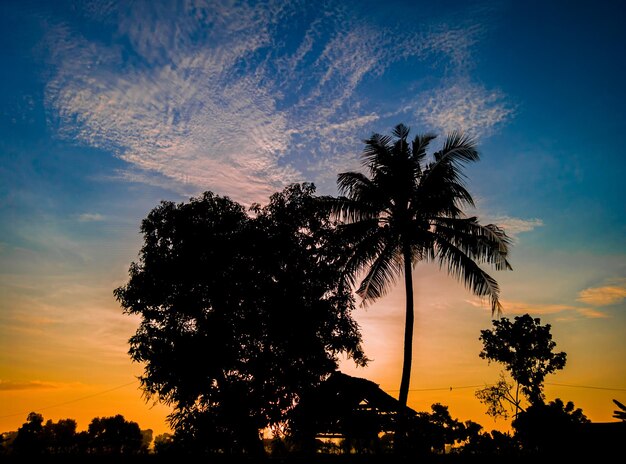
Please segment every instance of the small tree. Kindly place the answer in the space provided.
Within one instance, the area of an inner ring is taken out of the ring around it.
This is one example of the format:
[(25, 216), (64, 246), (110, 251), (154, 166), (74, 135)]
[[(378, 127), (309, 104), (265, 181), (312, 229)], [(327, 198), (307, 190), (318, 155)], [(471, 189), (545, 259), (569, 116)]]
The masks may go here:
[(500, 416), (507, 417), (505, 404), (512, 405), (516, 416), (522, 411), (520, 393), (532, 405), (544, 403), (543, 384), (546, 375), (564, 368), (566, 361), (565, 352), (553, 353), (556, 344), (552, 339), (550, 324), (541, 325), (539, 318), (532, 318), (529, 314), (514, 317), (514, 323), (505, 317), (493, 321), (494, 328), (490, 330), (482, 330), (479, 338), (483, 343), (483, 349), (479, 355), (482, 359), (502, 363), (515, 382), (511, 385), (504, 376), (493, 386), (488, 386), (476, 393), (479, 400), (489, 406), (487, 413), (495, 417)]

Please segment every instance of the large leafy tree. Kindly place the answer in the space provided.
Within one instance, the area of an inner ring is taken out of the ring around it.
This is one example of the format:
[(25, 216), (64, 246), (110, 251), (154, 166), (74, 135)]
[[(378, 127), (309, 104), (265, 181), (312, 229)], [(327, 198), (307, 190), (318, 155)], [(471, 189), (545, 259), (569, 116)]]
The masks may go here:
[(144, 240), (139, 262), (131, 265), (129, 282), (114, 292), (126, 313), (141, 316), (140, 327), (130, 341), (130, 355), (134, 361), (145, 363), (142, 385), (147, 395), (172, 406), (174, 411), (170, 418), (178, 439), (193, 444), (202, 443), (203, 450), (226, 452), (260, 452), (259, 430), (284, 420), (303, 389), (320, 382), (337, 367), (339, 354), (343, 352), (362, 365), (367, 361), (360, 348), (360, 332), (350, 313), (354, 308), (354, 298), (349, 290), (341, 286), (343, 258), (334, 225), (320, 207), (313, 184), (295, 184), (272, 196), (267, 206), (254, 205), (248, 213), (239, 203), (209, 192), (186, 203), (161, 202), (141, 224)]
[(475, 206), (472, 197), (465, 187), (461, 170), (464, 165), (479, 160), (479, 155), (472, 139), (455, 132), (447, 136), (441, 149), (428, 160), (427, 151), (435, 136), (431, 134), (417, 135), (409, 141), (409, 128), (400, 123), (393, 131), (392, 136), (375, 134), (366, 140), (361, 162), (368, 173), (346, 172), (339, 174), (337, 183), (341, 195), (334, 203), (334, 211), (343, 222), (342, 231), (345, 238), (353, 244), (345, 269), (350, 284), (358, 285), (357, 292), (365, 304), (385, 294), (397, 278), (403, 275), (406, 295), (406, 313), (403, 366), (399, 397), (401, 404), (406, 405), (410, 382), (414, 317), (413, 284), (413, 266), (420, 261), (436, 262), (478, 295), (489, 299), (493, 313), (500, 313), (499, 285), (480, 265), (487, 264), (498, 270), (511, 268), (507, 260), (509, 240), (502, 229), (494, 225), (481, 225), (476, 217), (466, 217), (462, 208)]

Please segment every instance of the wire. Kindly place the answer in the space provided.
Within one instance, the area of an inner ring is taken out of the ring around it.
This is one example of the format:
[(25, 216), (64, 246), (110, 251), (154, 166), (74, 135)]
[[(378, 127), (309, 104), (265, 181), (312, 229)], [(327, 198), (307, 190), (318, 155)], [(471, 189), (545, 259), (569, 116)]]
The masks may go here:
[[(441, 387), (431, 388), (409, 389), (409, 392), (438, 391), (450, 391), (460, 389), (477, 388), (481, 387), (490, 386), (494, 384), (482, 384), (480, 385), (461, 386), (457, 386)], [(582, 385), (578, 385), (555, 383), (545, 383), (545, 385), (556, 386), (568, 387), (573, 388), (579, 388), (594, 389), (612, 391), (626, 391), (626, 388), (617, 388), (603, 387)], [(390, 392), (399, 392), (399, 389), (392, 389), (386, 390), (383, 391)]]
[(626, 388), (618, 388), (600, 387), (596, 386), (574, 385), (567, 384), (553, 383), (546, 383), (546, 385), (560, 386), (565, 387), (579, 388), (594, 389), (602, 390), (615, 391), (626, 391)]
[[(137, 383), (139, 381), (134, 379), (134, 381), (121, 385), (102, 391), (96, 393), (71, 400), (60, 403), (55, 404), (40, 408), (35, 408), (34, 411), (40, 411), (49, 409), (73, 403), (81, 401), (108, 393)], [(6, 415), (0, 416), (0, 419), (22, 415), (29, 414), (22, 412)]]
[[(35, 409), (37, 411), (47, 410), (53, 408), (81, 401), (108, 393), (131, 385), (137, 383), (137, 380), (124, 384), (96, 393), (71, 400)], [(479, 385), (456, 386), (429, 388), (409, 389), (409, 392), (442, 391), (448, 391), (472, 388), (477, 388), (485, 386), (489, 386), (489, 384), (483, 384)], [(557, 386), (573, 388), (581, 388), (602, 390), (611, 391), (626, 391), (626, 388), (615, 388), (592, 386), (555, 383), (546, 383), (545, 385)], [(22, 415), (29, 413), (23, 412), (0, 416), (0, 419)], [(391, 389), (384, 391), (388, 392), (399, 392), (399, 389)]]
[[(454, 389), (461, 389), (474, 388), (483, 387), (484, 385), (480, 384), (482, 385), (459, 386), (440, 387), (434, 388), (409, 389), (409, 392), (422, 391), (451, 391)], [(390, 390), (384, 390), (387, 392), (399, 392), (399, 389), (392, 389)]]

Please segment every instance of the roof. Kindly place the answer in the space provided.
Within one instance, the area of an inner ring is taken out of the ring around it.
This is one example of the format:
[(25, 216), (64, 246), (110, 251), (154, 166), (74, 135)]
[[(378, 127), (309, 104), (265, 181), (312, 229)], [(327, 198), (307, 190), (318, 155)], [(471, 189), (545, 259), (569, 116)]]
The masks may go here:
[[(350, 435), (377, 434), (381, 432), (391, 432), (395, 430), (395, 420), (398, 412), (402, 409), (398, 400), (385, 392), (375, 383), (366, 379), (355, 377), (336, 371), (316, 389), (303, 396), (293, 413), (295, 428), (317, 436), (336, 437)], [(410, 415), (416, 415), (415, 411), (405, 406), (404, 410)]]

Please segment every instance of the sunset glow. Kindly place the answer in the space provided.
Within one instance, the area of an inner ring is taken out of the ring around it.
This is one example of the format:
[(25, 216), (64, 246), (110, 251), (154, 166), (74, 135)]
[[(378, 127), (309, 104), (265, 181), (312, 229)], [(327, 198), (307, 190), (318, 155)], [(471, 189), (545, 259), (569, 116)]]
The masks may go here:
[[(626, 130), (626, 87), (623, 82), (626, 9), (622, 2), (477, 2), (369, 1), (324, 2), (267, 0), (174, 2), (50, 1), (3, 1), (0, 7), (1, 52), (0, 111), (0, 432), (17, 430), (32, 410), (51, 420), (74, 418), (82, 431), (93, 418), (120, 414), (157, 434), (169, 432), (166, 406), (145, 401), (137, 379), (143, 367), (130, 361), (128, 340), (138, 327), (138, 319), (124, 314), (112, 291), (128, 281), (128, 269), (141, 250), (140, 222), (162, 199), (181, 203), (208, 190), (245, 204), (266, 204), (270, 195), (292, 182), (314, 182), (320, 195), (336, 195), (337, 173), (358, 169), (364, 140), (374, 132), (386, 134), (401, 121), (415, 133), (434, 132), (436, 147), (449, 131), (460, 130), (476, 138), (481, 159), (467, 168), (467, 187), (478, 203), (468, 214), (503, 227), (512, 240), (511, 271), (492, 271), (500, 286), (504, 317), (527, 313), (550, 325), (557, 350), (567, 352), (566, 368), (546, 378), (545, 398), (572, 401), (594, 422), (613, 422), (614, 398), (626, 404), (626, 281), (625, 158), (621, 136)], [(447, 405), (453, 418), (476, 421), (487, 429), (510, 430), (510, 420), (493, 420), (475, 396), (476, 390), (497, 381), (502, 367), (480, 359), (480, 330), (491, 328), (491, 307), (433, 264), (418, 263), (414, 271), (415, 311), (414, 353), (409, 407), (426, 412), (434, 402)], [(363, 369), (346, 360), (339, 366), (342, 372), (371, 380), (397, 398), (402, 364), (404, 290), (400, 280), (388, 296), (355, 311), (370, 364)]]

